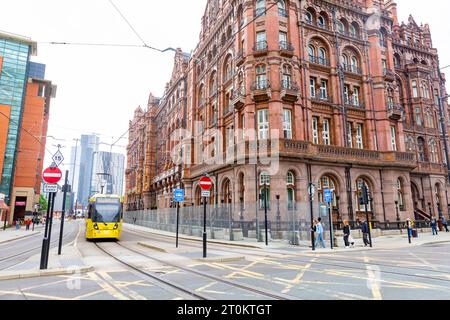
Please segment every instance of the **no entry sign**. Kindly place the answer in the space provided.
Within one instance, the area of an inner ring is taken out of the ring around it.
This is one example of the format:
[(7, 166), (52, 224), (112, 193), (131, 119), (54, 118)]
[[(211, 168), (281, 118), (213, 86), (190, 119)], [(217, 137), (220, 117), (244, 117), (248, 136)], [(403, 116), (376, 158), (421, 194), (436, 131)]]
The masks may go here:
[(212, 187), (212, 181), (209, 177), (205, 176), (201, 178), (199, 183), (200, 187), (204, 190), (210, 190)]
[(62, 177), (62, 173), (60, 169), (56, 167), (54, 168), (48, 167), (50, 168), (46, 168), (43, 172), (43, 179), (46, 183), (51, 184), (56, 184), (60, 181)]

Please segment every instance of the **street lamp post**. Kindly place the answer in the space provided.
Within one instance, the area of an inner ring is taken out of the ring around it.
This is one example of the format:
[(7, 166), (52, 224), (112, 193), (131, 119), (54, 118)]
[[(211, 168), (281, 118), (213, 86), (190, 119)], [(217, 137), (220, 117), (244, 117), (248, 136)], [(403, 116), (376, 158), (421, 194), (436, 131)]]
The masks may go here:
[(396, 212), (397, 220), (398, 229), (400, 229), (400, 221), (399, 210), (398, 206), (399, 202), (397, 201), (395, 201)]
[(267, 203), (268, 205), (267, 198), (267, 194), (268, 186), (266, 181), (265, 180), (263, 187), (264, 185), (264, 203), (265, 221), (265, 243), (267, 247), (268, 245), (268, 220)]
[(281, 227), (281, 223), (280, 206), (280, 195), (276, 195), (277, 205), (277, 218), (276, 216), (277, 224), (277, 231), (279, 234)]
[(311, 229), (311, 236), (312, 250), (315, 251), (315, 235), (313, 227), (314, 227), (314, 220), (313, 205), (315, 190), (315, 185), (312, 183), (310, 183), (308, 189), (310, 204), (310, 209)]

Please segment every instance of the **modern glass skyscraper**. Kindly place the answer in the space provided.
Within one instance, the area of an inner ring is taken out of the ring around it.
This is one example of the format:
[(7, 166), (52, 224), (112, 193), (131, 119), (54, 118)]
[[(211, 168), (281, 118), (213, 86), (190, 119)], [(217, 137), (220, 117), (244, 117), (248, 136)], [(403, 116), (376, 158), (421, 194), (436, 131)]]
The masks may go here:
[(79, 147), (80, 149), (79, 157), (77, 157), (77, 164), (79, 164), (78, 187), (77, 198), (77, 202), (82, 204), (83, 207), (87, 207), (90, 194), (90, 190), (92, 170), (93, 156), (98, 152), (99, 138), (94, 135), (82, 135)]
[(14, 170), (17, 159), (17, 149), (24, 105), (25, 95), (27, 83), (27, 77), (30, 56), (36, 52), (37, 44), (28, 39), (4, 33), (0, 33), (0, 113), (0, 118), (4, 118), (0, 122), (0, 169), (1, 173), (0, 188), (0, 192), (6, 195), (6, 201), (9, 205), (13, 184)]
[(92, 178), (92, 185), (91, 187), (92, 193), (115, 194), (122, 196), (123, 195), (125, 167), (125, 156), (121, 154), (106, 152), (99, 152), (94, 155), (94, 162)]

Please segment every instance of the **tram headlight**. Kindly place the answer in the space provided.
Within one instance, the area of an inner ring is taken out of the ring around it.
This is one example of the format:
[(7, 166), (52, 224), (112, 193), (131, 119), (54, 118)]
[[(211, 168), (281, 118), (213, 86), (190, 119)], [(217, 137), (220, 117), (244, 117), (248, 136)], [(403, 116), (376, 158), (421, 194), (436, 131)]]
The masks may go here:
[(99, 228), (97, 224), (94, 224), (93, 226), (95, 230), (99, 230)]
[(116, 223), (114, 227), (114, 230), (117, 230), (119, 226), (117, 223)]

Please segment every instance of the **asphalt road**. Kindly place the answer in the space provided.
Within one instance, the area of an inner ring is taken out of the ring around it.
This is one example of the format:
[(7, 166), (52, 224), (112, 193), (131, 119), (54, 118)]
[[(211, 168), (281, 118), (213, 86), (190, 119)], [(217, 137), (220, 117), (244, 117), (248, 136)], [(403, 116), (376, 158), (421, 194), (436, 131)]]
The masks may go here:
[[(288, 255), (278, 253), (274, 250), (268, 251), (216, 245), (209, 245), (211, 255), (226, 252), (246, 257), (243, 259), (227, 263), (197, 262), (188, 258), (197, 258), (201, 256), (201, 244), (180, 239), (180, 250), (168, 254), (146, 249), (137, 245), (137, 241), (147, 241), (157, 244), (173, 243), (173, 239), (130, 232), (124, 232), (120, 245), (114, 242), (98, 243), (99, 247), (107, 251), (117, 258), (146, 272), (211, 299), (270, 300), (270, 298), (245, 289), (249, 287), (278, 294), (293, 299), (316, 300), (389, 300), (394, 299), (417, 300), (450, 300), (450, 244), (437, 244), (404, 249), (356, 251), (315, 255), (294, 252)], [(153, 279), (126, 266), (101, 251), (94, 243), (87, 242), (80, 236), (78, 246), (87, 264), (95, 266), (95, 271), (86, 274), (0, 282), (0, 299), (57, 299), (98, 300), (121, 299), (152, 300), (189, 299), (189, 296), (170, 286)], [(209, 278), (184, 270), (186, 267), (217, 278)], [(244, 288), (234, 287), (232, 283), (240, 283)]]

